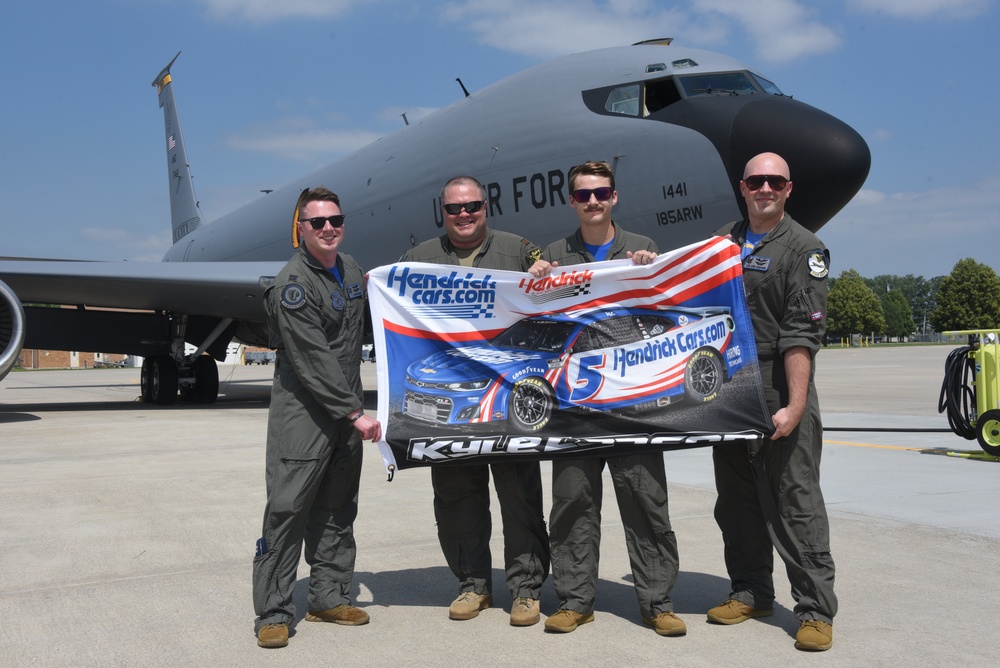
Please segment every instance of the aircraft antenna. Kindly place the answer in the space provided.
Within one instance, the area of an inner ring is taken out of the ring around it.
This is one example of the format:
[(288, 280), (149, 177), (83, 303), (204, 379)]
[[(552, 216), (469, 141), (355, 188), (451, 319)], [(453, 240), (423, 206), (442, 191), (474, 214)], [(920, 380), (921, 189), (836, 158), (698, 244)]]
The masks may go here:
[(462, 89), (464, 93), (465, 97), (469, 97), (470, 95), (469, 91), (466, 88), (462, 82), (460, 78), (456, 78), (457, 83), (458, 82)]

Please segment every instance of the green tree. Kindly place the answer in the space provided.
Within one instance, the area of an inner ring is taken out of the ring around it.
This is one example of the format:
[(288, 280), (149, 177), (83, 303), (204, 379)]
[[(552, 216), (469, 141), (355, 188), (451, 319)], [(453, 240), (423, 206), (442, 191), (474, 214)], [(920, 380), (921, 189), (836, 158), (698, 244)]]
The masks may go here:
[(828, 301), (828, 333), (835, 336), (845, 337), (855, 333), (864, 334), (885, 332), (886, 323), (881, 304), (876, 295), (856, 270), (850, 269), (843, 272), (837, 279), (829, 292)]
[(943, 277), (939, 277), (929, 280), (921, 276), (916, 276), (909, 274), (905, 276), (891, 275), (878, 275), (871, 279), (864, 279), (866, 283), (883, 300), (883, 307), (885, 306), (884, 295), (893, 290), (901, 291), (909, 305), (911, 315), (915, 323), (922, 326), (930, 312), (934, 309), (934, 294), (937, 289), (937, 285)]
[(970, 257), (957, 262), (950, 275), (942, 280), (936, 296), (936, 307), (930, 314), (930, 320), (935, 330), (940, 332), (954, 330), (983, 329), (997, 328), (1000, 323), (1000, 278), (991, 267), (977, 262)]
[(916, 327), (912, 316), (910, 304), (901, 290), (892, 290), (887, 292), (882, 296), (881, 303), (886, 323), (886, 328), (885, 332), (888, 336), (901, 338), (910, 336), (915, 331)]

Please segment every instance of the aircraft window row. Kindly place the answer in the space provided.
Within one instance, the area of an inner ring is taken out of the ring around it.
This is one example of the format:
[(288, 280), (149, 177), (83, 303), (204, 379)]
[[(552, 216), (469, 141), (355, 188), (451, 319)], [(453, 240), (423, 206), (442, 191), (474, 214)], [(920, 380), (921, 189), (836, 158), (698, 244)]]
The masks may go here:
[(747, 72), (696, 74), (678, 77), (673, 77), (616, 87), (609, 91), (605, 100), (604, 110), (611, 113), (632, 116), (648, 116), (684, 98), (712, 95), (739, 95), (763, 93), (777, 95), (783, 95), (777, 86), (763, 77)]

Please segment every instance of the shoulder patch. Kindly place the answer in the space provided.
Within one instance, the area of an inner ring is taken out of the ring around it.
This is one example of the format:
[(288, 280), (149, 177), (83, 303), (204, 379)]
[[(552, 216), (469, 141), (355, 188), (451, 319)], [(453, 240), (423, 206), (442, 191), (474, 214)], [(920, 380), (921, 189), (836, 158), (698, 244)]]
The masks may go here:
[(298, 283), (290, 283), (284, 287), (281, 294), (280, 303), (284, 308), (293, 310), (302, 307), (306, 300), (305, 290)]
[(827, 256), (823, 250), (818, 249), (809, 252), (808, 260), (807, 261), (810, 275), (817, 279), (826, 277), (829, 272)]

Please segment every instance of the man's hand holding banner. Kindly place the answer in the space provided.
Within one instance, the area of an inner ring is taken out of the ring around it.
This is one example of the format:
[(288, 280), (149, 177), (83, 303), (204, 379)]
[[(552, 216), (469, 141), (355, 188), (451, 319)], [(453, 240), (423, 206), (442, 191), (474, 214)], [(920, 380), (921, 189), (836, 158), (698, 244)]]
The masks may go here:
[(757, 439), (773, 430), (761, 389), (753, 332), (745, 304), (739, 248), (721, 237), (663, 254), (648, 266), (616, 261), (560, 267), (543, 279), (522, 273), (417, 263), (400, 263), (371, 270), (368, 284), (378, 361), (378, 419), (386, 428), (381, 450), (388, 470), (422, 466), (620, 454), (648, 449), (667, 450)]

